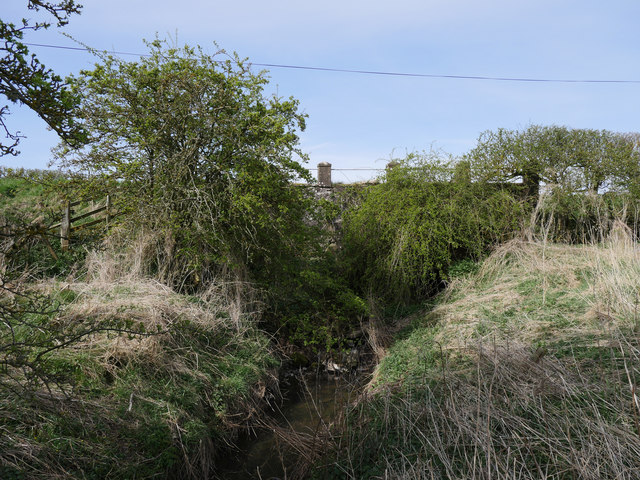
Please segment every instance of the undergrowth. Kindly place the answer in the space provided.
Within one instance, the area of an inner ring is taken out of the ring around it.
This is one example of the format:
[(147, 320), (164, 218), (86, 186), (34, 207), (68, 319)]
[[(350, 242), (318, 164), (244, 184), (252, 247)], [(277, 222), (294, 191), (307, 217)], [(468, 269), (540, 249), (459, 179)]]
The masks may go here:
[(619, 223), (602, 244), (576, 246), (514, 240), (495, 251), (476, 272), (454, 278), (431, 312), (414, 321), (398, 338), (381, 362), (365, 395), (346, 413), (339, 430), (331, 438), (334, 456), (326, 456), (314, 473), (315, 478), (454, 479), (634, 479), (640, 467), (640, 401), (637, 393), (640, 359), (640, 314), (639, 309), (640, 253), (627, 228)]
[[(90, 333), (51, 350), (42, 360), (43, 375), (37, 389), (34, 384), (24, 385), (17, 370), (2, 376), (0, 402), (0, 478), (182, 478), (208, 478), (215, 470), (216, 454), (231, 442), (239, 426), (252, 422), (267, 388), (273, 383), (273, 372), (278, 364), (269, 347), (269, 339), (255, 328), (255, 315), (247, 308), (251, 304), (235, 302), (230, 286), (218, 283), (207, 292), (197, 296), (180, 295), (150, 278), (128, 275), (114, 267), (114, 259), (107, 254), (90, 254), (89, 270), (84, 281), (49, 281), (33, 287), (57, 299), (59, 307), (50, 313), (49, 324), (68, 325), (85, 322), (97, 325), (116, 325), (120, 327)], [(13, 344), (33, 335), (29, 321), (21, 325)], [(4, 325), (1, 331), (4, 345), (9, 333)]]

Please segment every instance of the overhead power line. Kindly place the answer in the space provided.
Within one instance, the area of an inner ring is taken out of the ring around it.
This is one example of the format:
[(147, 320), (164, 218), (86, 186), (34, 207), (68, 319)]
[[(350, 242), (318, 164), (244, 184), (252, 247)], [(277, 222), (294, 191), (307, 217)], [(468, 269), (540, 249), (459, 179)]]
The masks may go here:
[[(383, 171), (387, 169), (383, 168), (333, 168), (330, 170), (335, 171)], [(313, 171), (318, 170), (318, 168), (309, 168), (307, 169)]]
[[(435, 74), (411, 73), (352, 69), (281, 64), (248, 62), (249, 64), (261, 67), (316, 71), (383, 76), (410, 77), (444, 79), (478, 80), (489, 81), (514, 82), (543, 83), (606, 84), (640, 84), (640, 80), (592, 79), (566, 79), (514, 77), (465, 75)], [(34, 43), (25, 43), (25, 45), (39, 47), (78, 51), (87, 51), (87, 48)], [(148, 56), (148, 54), (143, 54), (128, 52), (101, 50), (95, 50), (98, 51), (115, 55)]]
[(251, 64), (265, 67), (320, 71), (350, 73), (370, 75), (410, 77), (447, 79), (482, 80), (489, 81), (523, 82), (556, 83), (609, 83), (613, 84), (628, 83), (640, 83), (640, 80), (603, 80), (581, 79), (555, 79), (533, 78), (505, 77), (480, 76), (462, 75), (430, 74), (375, 71), (346, 69), (323, 67), (301, 66), (277, 64), (265, 64), (251, 63)]

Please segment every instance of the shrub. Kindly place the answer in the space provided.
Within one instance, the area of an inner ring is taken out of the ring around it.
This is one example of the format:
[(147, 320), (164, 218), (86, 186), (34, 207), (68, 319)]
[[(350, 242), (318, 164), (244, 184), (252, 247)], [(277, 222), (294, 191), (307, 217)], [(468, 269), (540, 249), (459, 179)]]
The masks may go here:
[(437, 289), (440, 281), (445, 278), (449, 266), (457, 260), (481, 257), (494, 245), (511, 237), (518, 229), (526, 209), (519, 199), (518, 187), (514, 184), (472, 183), (464, 173), (464, 165), (456, 167), (452, 162), (432, 153), (423, 155), (411, 154), (381, 178), (381, 183), (362, 190), (360, 201), (344, 214), (343, 261), (348, 265), (349, 279), (359, 292), (372, 293), (387, 300), (404, 301), (423, 297)]

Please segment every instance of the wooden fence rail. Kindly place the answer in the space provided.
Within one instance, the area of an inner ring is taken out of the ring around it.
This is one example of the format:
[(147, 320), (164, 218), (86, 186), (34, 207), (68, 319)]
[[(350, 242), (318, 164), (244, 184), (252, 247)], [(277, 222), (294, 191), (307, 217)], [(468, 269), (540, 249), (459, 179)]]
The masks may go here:
[[(72, 216), (74, 212), (71, 208), (82, 203), (82, 201), (66, 202), (64, 208), (62, 221), (49, 227), (51, 229), (60, 229), (61, 247), (63, 251), (69, 250), (70, 241), (72, 232), (81, 229), (103, 222), (108, 225), (112, 217), (111, 206), (111, 199), (108, 194), (105, 200), (105, 204), (96, 208), (80, 213), (76, 216)], [(105, 211), (105, 215), (88, 222), (83, 223), (74, 227), (72, 223), (97, 215)]]

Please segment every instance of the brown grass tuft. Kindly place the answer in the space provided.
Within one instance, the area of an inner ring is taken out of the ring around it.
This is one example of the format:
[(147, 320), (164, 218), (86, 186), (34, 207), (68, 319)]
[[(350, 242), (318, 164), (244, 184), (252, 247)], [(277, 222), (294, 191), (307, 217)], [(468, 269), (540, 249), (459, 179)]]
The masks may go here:
[(640, 278), (640, 251), (626, 228), (615, 228), (605, 244), (599, 245), (570, 245), (514, 240), (496, 250), (483, 264), (477, 276), (465, 279), (452, 286), (443, 296), (444, 300), (433, 312), (440, 320), (441, 330), (437, 339), (451, 349), (460, 349), (478, 339), (492, 342), (495, 338), (521, 341), (530, 344), (541, 341), (601, 337), (613, 328), (628, 328), (638, 321), (638, 305)]
[[(74, 325), (103, 327), (49, 354), (47, 365), (61, 373), (67, 396), (51, 392), (37, 392), (22, 404), (0, 397), (0, 408), (14, 417), (0, 416), (0, 433), (11, 431), (11, 437), (0, 436), (0, 476), (22, 470), (35, 477), (66, 478), (64, 472), (96, 472), (97, 478), (111, 469), (123, 478), (158, 478), (207, 478), (211, 473), (217, 451), (231, 441), (241, 425), (255, 421), (267, 385), (274, 385), (273, 369), (276, 363), (269, 346), (269, 339), (255, 328), (261, 306), (254, 288), (241, 282), (216, 282), (199, 295), (179, 294), (147, 272), (150, 251), (157, 239), (140, 237), (130, 250), (123, 253), (116, 249), (88, 253), (86, 280), (42, 283), (36, 288), (64, 301), (60, 311), (50, 319), (51, 325), (62, 330)], [(60, 422), (61, 416), (69, 416), (73, 422)]]
[(554, 244), (541, 240), (516, 239), (500, 247), (485, 261), (476, 275), (455, 280), (441, 297), (438, 305), (387, 351), (365, 396), (347, 415), (340, 434), (332, 438), (334, 456), (323, 461), (327, 473), (341, 478), (514, 480), (535, 479), (636, 479), (640, 470), (640, 398), (638, 388), (640, 357), (640, 250), (628, 227), (614, 222), (601, 244), (579, 245)]

